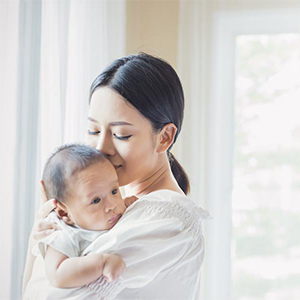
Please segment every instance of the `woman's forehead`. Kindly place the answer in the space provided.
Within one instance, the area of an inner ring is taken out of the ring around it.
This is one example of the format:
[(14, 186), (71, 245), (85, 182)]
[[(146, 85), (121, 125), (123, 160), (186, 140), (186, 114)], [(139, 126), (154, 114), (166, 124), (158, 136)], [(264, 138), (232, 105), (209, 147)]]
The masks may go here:
[(111, 123), (124, 122), (124, 124), (118, 124), (121, 125), (138, 126), (141, 123), (145, 122), (149, 123), (147, 119), (134, 107), (119, 94), (111, 89), (107, 87), (101, 87), (96, 90), (93, 94), (91, 100), (88, 119), (93, 122), (104, 123)]

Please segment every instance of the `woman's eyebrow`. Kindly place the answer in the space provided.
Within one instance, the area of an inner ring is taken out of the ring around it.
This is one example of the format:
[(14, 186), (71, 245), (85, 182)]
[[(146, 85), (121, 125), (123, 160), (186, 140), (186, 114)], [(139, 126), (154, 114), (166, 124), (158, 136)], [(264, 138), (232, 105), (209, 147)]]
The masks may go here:
[(127, 122), (121, 121), (117, 121), (119, 122), (112, 122), (108, 124), (111, 126), (117, 126), (128, 125), (133, 126), (133, 124)]
[(87, 119), (92, 122), (97, 123), (98, 123), (96, 120), (89, 116), (88, 117)]
[[(111, 126), (117, 126), (128, 125), (133, 126), (133, 124), (127, 122), (121, 121), (117, 121), (119, 122), (112, 122), (108, 124)], [(98, 123), (98, 121), (90, 117), (87, 118), (87, 119), (95, 123)]]

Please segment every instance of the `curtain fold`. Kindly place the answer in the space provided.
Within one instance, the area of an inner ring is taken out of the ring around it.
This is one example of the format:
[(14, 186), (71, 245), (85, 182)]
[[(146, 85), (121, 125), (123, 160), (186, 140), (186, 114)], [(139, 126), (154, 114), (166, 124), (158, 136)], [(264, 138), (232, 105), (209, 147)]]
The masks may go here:
[[(185, 115), (183, 128), (177, 143), (176, 154), (189, 175), (191, 186), (191, 197), (199, 206), (208, 209), (207, 196), (207, 174), (206, 170), (207, 146), (207, 104), (208, 98), (209, 50), (209, 38), (208, 34), (209, 28), (209, 16), (207, 13), (207, 1), (184, 1), (180, 1), (179, 20), (178, 53), (178, 72), (182, 82), (185, 95)], [(201, 272), (201, 281), (198, 292), (198, 298), (202, 299), (206, 299), (207, 274), (206, 269), (206, 259)], [(206, 224), (203, 224), (205, 230)]]
[(13, 215), (14, 179), (14, 173), (15, 154), (17, 150), (16, 130), (17, 120), (15, 116), (17, 105), (16, 98), (17, 92), (17, 70), (18, 66), (17, 62), (18, 48), (18, 31), (19, 3), (15, 1), (0, 1), (0, 40), (1, 44), (0, 51), (0, 93), (1, 97), (0, 102), (0, 134), (1, 138), (0, 147), (0, 179), (1, 201), (0, 235), (1, 235), (0, 246), (0, 264), (1, 268), (0, 277), (1, 286), (0, 291), (0, 299), (10, 299), (10, 283), (11, 271), (13, 231)]
[[(12, 120), (17, 120), (15, 130), (10, 132), (16, 156), (11, 158), (13, 175), (7, 179), (13, 205), (10, 216), (13, 224), (13, 240), (5, 239), (4, 251), (12, 249), (13, 264), (6, 263), (4, 273), (10, 274), (10, 293), (8, 288), (5, 295), (11, 294), (5, 298), (21, 299), (22, 276), (26, 258), (26, 252), (28, 239), (34, 219), (34, 214), (40, 205), (39, 194), (39, 182), (45, 161), (55, 148), (64, 143), (71, 142), (85, 142), (86, 122), (88, 107), (89, 88), (92, 81), (112, 59), (125, 55), (126, 5), (125, 0), (115, 1), (114, 6), (108, 0), (96, 1), (66, 1), (18, 1), (19, 15), (13, 19), (11, 15), (8, 16), (15, 27), (19, 45), (15, 54), (10, 53), (10, 59), (15, 62), (15, 76), (12, 95), (16, 104), (10, 111)], [(1, 42), (9, 39), (8, 35), (3, 35), (1, 27)], [(1, 3), (1, 10), (4, 6), (7, 12), (8, 6)], [(1, 101), (1, 117), (2, 115), (2, 99)]]
[[(207, 1), (185, 1), (180, 1), (179, 20), (178, 53), (178, 72), (182, 82), (185, 95), (185, 116), (183, 128), (177, 143), (176, 153), (180, 162), (181, 162), (189, 175), (191, 186), (191, 197), (199, 206), (209, 209), (207, 193), (207, 146), (208, 114), (209, 84), (208, 80), (209, 76), (210, 48), (210, 38), (209, 34), (210, 26), (210, 17), (207, 7)], [(207, 299), (207, 268), (206, 259), (202, 268), (201, 275), (201, 281), (198, 292), (198, 298), (203, 299)], [(205, 233), (207, 224), (203, 223)]]
[(36, 177), (36, 170), (37, 164), (36, 157), (38, 156), (37, 145), (38, 123), (39, 89), (40, 61), (41, 14), (41, 3), (34, 1), (21, 1), (19, 9), (19, 24), (18, 28), (19, 36), (19, 44), (17, 57), (15, 58), (18, 62), (17, 73), (17, 80), (16, 111), (12, 116), (17, 119), (16, 130), (16, 152), (14, 168), (14, 185), (13, 216), (13, 233), (11, 285), (11, 299), (19, 299), (22, 285), (22, 273), (26, 258), (27, 243), (34, 215), (33, 209), (37, 190)]

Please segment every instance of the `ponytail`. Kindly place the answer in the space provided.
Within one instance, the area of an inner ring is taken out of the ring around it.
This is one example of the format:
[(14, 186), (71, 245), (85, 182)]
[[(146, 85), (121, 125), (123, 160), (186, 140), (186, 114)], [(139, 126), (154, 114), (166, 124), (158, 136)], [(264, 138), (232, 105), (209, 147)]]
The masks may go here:
[(189, 179), (186, 173), (183, 168), (178, 161), (177, 161), (172, 153), (168, 151), (168, 157), (172, 172), (178, 184), (183, 191), (186, 195), (189, 194), (190, 190), (190, 186)]

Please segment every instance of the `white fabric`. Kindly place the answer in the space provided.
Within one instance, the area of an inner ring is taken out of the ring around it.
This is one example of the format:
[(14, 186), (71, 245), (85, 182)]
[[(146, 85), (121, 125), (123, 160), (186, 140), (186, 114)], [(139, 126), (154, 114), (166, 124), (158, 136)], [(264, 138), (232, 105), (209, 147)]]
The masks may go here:
[(38, 144), (40, 144), (40, 170), (55, 147), (65, 143), (84, 141), (86, 136), (89, 92), (91, 83), (112, 60), (125, 55), (126, 1), (122, 0), (112, 3), (108, 0), (96, 1), (91, 0), (77, 1), (54, 1), (42, 0), (41, 33), (41, 58), (40, 87), (39, 124), (40, 132), (38, 136)]
[[(211, 209), (210, 192), (208, 188), (212, 186), (215, 192), (217, 190), (215, 180), (211, 180), (210, 174), (212, 170), (218, 170), (218, 166), (208, 167), (208, 158), (214, 149), (211, 146), (211, 135), (207, 134), (212, 119), (208, 112), (210, 100), (210, 88), (209, 81), (211, 70), (210, 62), (213, 52), (210, 48), (213, 37), (210, 32), (212, 26), (211, 7), (217, 3), (221, 2), (225, 4), (226, 1), (191, 1), (179, 0), (178, 48), (178, 54), (177, 65), (178, 73), (182, 83), (186, 101), (185, 104), (185, 114), (184, 123), (182, 129), (175, 146), (176, 151), (175, 156), (185, 169), (189, 176), (191, 187), (191, 198), (200, 206), (208, 208), (212, 215), (215, 216), (215, 212)], [(201, 284), (204, 288), (202, 289), (200, 299), (208, 299), (204, 292), (207, 286), (206, 280), (211, 270), (207, 268), (207, 257), (211, 255), (215, 252), (210, 246), (210, 241), (214, 234), (206, 234), (207, 238), (207, 256), (202, 271), (202, 280)], [(208, 265), (215, 264), (216, 258)], [(219, 146), (218, 151), (224, 151)], [(207, 230), (206, 225), (204, 225), (204, 230)]]
[(194, 202), (184, 195), (168, 190), (160, 190), (142, 197), (129, 207), (118, 223), (108, 232), (100, 236), (84, 251), (83, 255), (93, 252), (116, 253), (122, 257), (126, 264), (126, 270), (121, 278), (111, 283), (107, 283), (102, 277), (87, 286), (75, 289), (51, 289), (41, 270), (41, 259), (37, 258), (34, 273), (26, 292), (25, 299), (129, 299), (157, 299), (168, 300), (181, 299), (185, 300), (194, 299), (200, 277), (200, 271), (204, 256), (204, 242), (201, 221), (210, 217), (207, 212), (196, 206)]
[(1, 138), (0, 153), (0, 188), (4, 201), (1, 202), (2, 213), (0, 223), (0, 234), (1, 238), (0, 247), (0, 263), (1, 267), (0, 278), (1, 285), (0, 292), (0, 299), (11, 299), (10, 289), (12, 270), (11, 262), (15, 259), (13, 243), (14, 224), (13, 219), (15, 216), (14, 207), (14, 190), (16, 187), (16, 181), (14, 171), (16, 152), (18, 154), (16, 144), (17, 120), (16, 113), (17, 103), (16, 98), (17, 94), (18, 62), (18, 31), (19, 9), (19, 1), (0, 1), (0, 72), (0, 93), (1, 97), (0, 106), (0, 134)]
[(50, 1), (46, 0), (34, 1), (6, 1), (0, 0), (0, 87), (1, 101), (0, 116), (1, 140), (6, 142), (1, 143), (0, 170), (4, 173), (0, 180), (3, 199), (2, 209), (7, 213), (1, 219), (3, 235), (1, 231), (1, 280), (0, 299), (21, 299), (22, 276), (26, 258), (29, 235), (34, 221), (34, 213), (40, 205), (39, 184), (42, 168), (46, 159), (54, 148), (64, 143), (74, 141), (83, 141), (85, 137), (89, 90), (92, 81), (110, 61), (126, 54), (126, 1), (95, 0), (69, 1)]
[(77, 257), (81, 256), (84, 249), (88, 247), (98, 237), (108, 231), (97, 231), (87, 230), (80, 227), (76, 225), (74, 226), (67, 225), (65, 222), (58, 218), (55, 212), (51, 212), (46, 220), (50, 222), (55, 222), (63, 229), (56, 231), (52, 234), (39, 241), (37, 245), (32, 249), (32, 253), (37, 256), (40, 252), (44, 259), (48, 245), (60, 252), (69, 257)]

